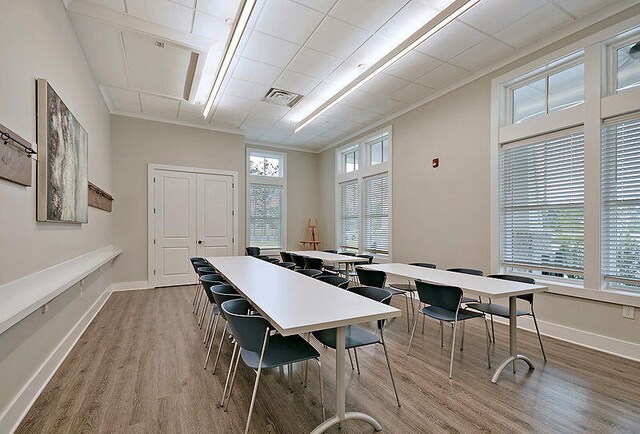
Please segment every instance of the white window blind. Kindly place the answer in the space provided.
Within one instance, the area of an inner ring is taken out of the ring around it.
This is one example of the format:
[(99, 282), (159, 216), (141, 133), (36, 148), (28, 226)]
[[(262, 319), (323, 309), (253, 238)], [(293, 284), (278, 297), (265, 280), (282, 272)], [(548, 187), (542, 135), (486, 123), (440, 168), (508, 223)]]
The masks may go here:
[(501, 148), (500, 164), (501, 248), (501, 262), (509, 271), (520, 271), (557, 277), (581, 278), (583, 270), (584, 244), (584, 134), (580, 128), (506, 145)]
[(378, 254), (389, 254), (389, 181), (388, 174), (386, 174), (365, 179), (364, 230), (365, 251)]
[(629, 116), (606, 121), (603, 128), (602, 145), (602, 269), (605, 280), (612, 286), (621, 286), (627, 289), (640, 290), (640, 115), (636, 114), (634, 118)]
[(267, 185), (251, 184), (249, 190), (249, 245), (259, 247), (265, 249), (279, 249), (284, 248), (283, 235), (283, 186), (277, 185)]
[(344, 249), (355, 250), (359, 250), (359, 222), (360, 206), (358, 182), (356, 180), (340, 184), (340, 193), (341, 197), (340, 202), (340, 247)]

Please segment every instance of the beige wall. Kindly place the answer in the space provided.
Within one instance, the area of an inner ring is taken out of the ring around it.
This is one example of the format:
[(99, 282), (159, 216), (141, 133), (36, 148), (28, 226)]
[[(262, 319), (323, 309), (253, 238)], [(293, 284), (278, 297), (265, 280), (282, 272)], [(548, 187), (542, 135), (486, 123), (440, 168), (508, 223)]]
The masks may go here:
[[(246, 159), (244, 136), (240, 135), (112, 115), (112, 157), (114, 181), (114, 244), (125, 250), (114, 268), (114, 282), (134, 282), (147, 281), (147, 164), (151, 163), (237, 171), (239, 176), (238, 192), (239, 196), (239, 237), (238, 242), (239, 254), (244, 254), (246, 235)], [(292, 151), (287, 151), (287, 179), (287, 236), (289, 248), (294, 248), (303, 234), (307, 219), (315, 217), (318, 209), (317, 190), (315, 185), (318, 175), (317, 154)]]
[[(0, 23), (0, 122), (34, 144), (36, 140), (36, 109), (35, 78), (46, 78), (89, 134), (89, 179), (107, 191), (111, 191), (110, 117), (63, 6), (62, 1), (44, 0), (22, 0), (18, 1), (2, 1)], [(112, 243), (112, 214), (89, 207), (89, 224), (36, 223), (35, 162), (33, 168), (33, 187), (27, 188), (0, 179), (0, 285)], [(86, 278), (82, 293), (78, 284), (51, 301), (46, 312), (36, 311), (0, 335), (0, 415), (4, 415), (9, 405), (29, 382), (67, 334), (99, 298), (111, 282), (110, 265)], [(0, 432), (8, 432), (18, 414), (10, 411), (0, 418)], [(21, 408), (18, 404), (12, 408), (18, 412)], [(40, 386), (37, 380), (30, 385)]]
[[(507, 71), (629, 17), (640, 13), (640, 6), (583, 31), (441, 97), (391, 121), (393, 133), (393, 205), (392, 252), (394, 261), (403, 262), (416, 261), (435, 262), (440, 268), (457, 267), (471, 267), (491, 272), (490, 253), (491, 222), (490, 217), (490, 147), (491, 79)], [(558, 329), (555, 325), (585, 331), (634, 343), (640, 343), (640, 328), (636, 322), (622, 318), (622, 309), (617, 305), (551, 294), (538, 297), (536, 303), (538, 318), (548, 323), (546, 330)], [(326, 221), (325, 228), (331, 234), (335, 233), (335, 147), (320, 153), (321, 170), (320, 183), (323, 190), (320, 208)], [(436, 157), (440, 158), (440, 168), (432, 169), (431, 160)]]

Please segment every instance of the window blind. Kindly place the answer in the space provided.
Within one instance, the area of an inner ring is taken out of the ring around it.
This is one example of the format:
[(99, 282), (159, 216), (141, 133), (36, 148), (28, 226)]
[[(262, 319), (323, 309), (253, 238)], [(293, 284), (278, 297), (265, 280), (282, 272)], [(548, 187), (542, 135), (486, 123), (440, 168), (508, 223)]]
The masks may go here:
[(284, 248), (283, 243), (283, 187), (278, 185), (267, 185), (251, 184), (249, 190), (249, 245), (267, 249), (279, 249)]
[(357, 180), (340, 184), (340, 193), (341, 197), (340, 202), (340, 247), (346, 249), (355, 250), (359, 250), (359, 225), (360, 203), (358, 183)]
[(370, 177), (364, 180), (365, 189), (364, 224), (364, 239), (365, 243), (364, 247), (365, 251), (380, 254), (389, 254), (389, 182), (388, 173), (381, 176)]
[(500, 157), (501, 254), (502, 264), (509, 269), (559, 277), (581, 278), (583, 269), (584, 247), (584, 132), (580, 129), (571, 129), (560, 133), (502, 146)]
[(640, 115), (636, 114), (635, 117), (625, 117), (606, 121), (602, 132), (602, 179), (601, 183), (602, 205), (602, 270), (605, 281), (614, 286), (622, 286), (628, 289), (640, 290)]

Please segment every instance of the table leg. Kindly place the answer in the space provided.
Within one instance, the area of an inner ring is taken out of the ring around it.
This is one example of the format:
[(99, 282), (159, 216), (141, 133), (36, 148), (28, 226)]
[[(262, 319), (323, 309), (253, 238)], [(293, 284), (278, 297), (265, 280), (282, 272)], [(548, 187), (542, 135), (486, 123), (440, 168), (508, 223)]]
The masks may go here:
[(536, 369), (528, 357), (517, 353), (517, 298), (514, 296), (509, 298), (509, 317), (510, 339), (510, 356), (505, 359), (497, 368), (492, 378), (492, 383), (497, 383), (499, 377), (502, 372), (509, 364), (513, 363), (517, 360), (521, 360), (527, 363), (530, 370)]
[(347, 420), (362, 420), (368, 423), (374, 427), (375, 431), (382, 431), (382, 426), (372, 417), (366, 414), (358, 412), (345, 412), (345, 405), (346, 394), (345, 385), (345, 327), (340, 327), (336, 329), (337, 334), (336, 339), (336, 415), (324, 421), (313, 430), (310, 434), (320, 434), (333, 426)]

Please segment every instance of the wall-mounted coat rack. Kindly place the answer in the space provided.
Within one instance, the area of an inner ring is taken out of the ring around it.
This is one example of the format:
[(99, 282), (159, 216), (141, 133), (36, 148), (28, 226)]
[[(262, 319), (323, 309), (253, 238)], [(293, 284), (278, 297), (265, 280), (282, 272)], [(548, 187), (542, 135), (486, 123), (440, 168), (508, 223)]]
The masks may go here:
[(22, 185), (30, 187), (32, 184), (32, 161), (31, 156), (38, 154), (30, 143), (0, 123), (0, 178)]

